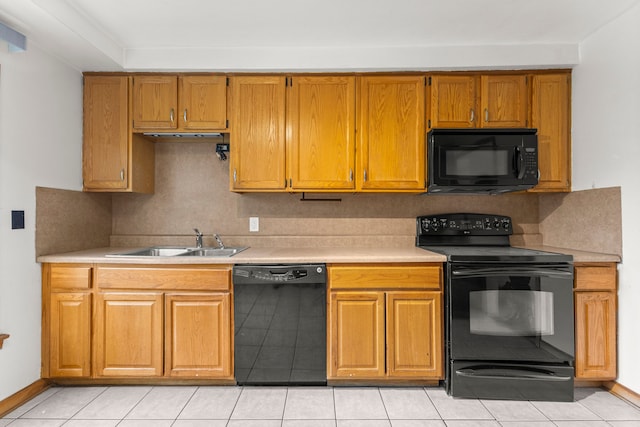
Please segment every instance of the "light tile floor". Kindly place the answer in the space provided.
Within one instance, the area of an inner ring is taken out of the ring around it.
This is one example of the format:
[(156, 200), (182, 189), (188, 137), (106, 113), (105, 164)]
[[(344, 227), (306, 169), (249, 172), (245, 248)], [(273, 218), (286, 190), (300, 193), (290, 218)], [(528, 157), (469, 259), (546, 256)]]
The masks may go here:
[(79, 427), (205, 427), (468, 427), (545, 427), (549, 426), (572, 427), (640, 427), (640, 409), (601, 389), (590, 388), (576, 389), (575, 402), (566, 403), (456, 399), (449, 397), (442, 388), (430, 387), (396, 388), (356, 387), (279, 387), (119, 386), (97, 387), (57, 387), (49, 389), (0, 419), (0, 427), (51, 427), (56, 426)]

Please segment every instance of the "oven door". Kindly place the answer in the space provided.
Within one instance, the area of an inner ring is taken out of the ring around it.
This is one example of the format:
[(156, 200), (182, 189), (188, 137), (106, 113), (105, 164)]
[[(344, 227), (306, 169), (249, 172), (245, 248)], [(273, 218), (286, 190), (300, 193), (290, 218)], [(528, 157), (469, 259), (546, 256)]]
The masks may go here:
[(447, 307), (449, 319), (448, 338), (449, 360), (504, 361), (522, 363), (573, 363), (574, 352), (573, 272), (571, 264), (506, 264), (484, 263), (449, 263)]

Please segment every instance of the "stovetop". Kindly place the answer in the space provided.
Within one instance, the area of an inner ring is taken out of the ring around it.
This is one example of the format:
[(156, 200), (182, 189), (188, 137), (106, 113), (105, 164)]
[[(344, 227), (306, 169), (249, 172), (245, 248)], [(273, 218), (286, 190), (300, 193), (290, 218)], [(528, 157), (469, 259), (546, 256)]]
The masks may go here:
[(443, 254), (447, 256), (448, 261), (453, 262), (469, 262), (522, 263), (563, 263), (572, 261), (572, 256), (563, 254), (508, 246), (419, 246), (423, 249)]
[(513, 225), (510, 217), (506, 216), (490, 214), (458, 213), (450, 213), (417, 217), (417, 225), (416, 246), (428, 250), (446, 255), (449, 262), (497, 262), (510, 263), (514, 262), (541, 263), (556, 263), (571, 262), (573, 256), (549, 252), (522, 248), (511, 247), (509, 243), (509, 237), (513, 232)]

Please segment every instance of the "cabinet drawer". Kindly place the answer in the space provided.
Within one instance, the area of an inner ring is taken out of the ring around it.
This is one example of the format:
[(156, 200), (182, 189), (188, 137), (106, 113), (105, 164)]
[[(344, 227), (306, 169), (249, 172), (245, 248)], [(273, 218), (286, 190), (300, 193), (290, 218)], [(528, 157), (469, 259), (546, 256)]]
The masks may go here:
[(329, 266), (328, 271), (328, 283), (330, 289), (366, 289), (379, 288), (390, 289), (403, 288), (440, 290), (442, 285), (442, 264), (390, 264), (386, 265), (346, 264), (345, 265)]
[(136, 267), (125, 268), (121, 267), (98, 267), (96, 271), (96, 284), (103, 289), (154, 289), (161, 290), (168, 289), (205, 290), (230, 290), (231, 267), (227, 266), (220, 268), (199, 268), (191, 266), (187, 267), (148, 268)]
[(91, 287), (91, 266), (65, 265), (52, 265), (50, 268), (50, 282), (52, 290), (87, 289)]
[(617, 271), (615, 263), (603, 263), (599, 264), (576, 264), (574, 281), (576, 290), (615, 290), (617, 285)]

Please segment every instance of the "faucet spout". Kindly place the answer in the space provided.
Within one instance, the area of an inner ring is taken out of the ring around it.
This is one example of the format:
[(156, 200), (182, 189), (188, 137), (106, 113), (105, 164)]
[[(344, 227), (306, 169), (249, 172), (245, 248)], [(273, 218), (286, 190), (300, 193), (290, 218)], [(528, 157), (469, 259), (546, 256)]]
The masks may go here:
[(225, 249), (225, 246), (223, 242), (218, 234), (214, 234), (214, 238), (218, 244), (220, 249)]
[(202, 233), (196, 228), (192, 229), (195, 231), (196, 235), (196, 247), (198, 248), (202, 248), (203, 244), (203, 233)]

